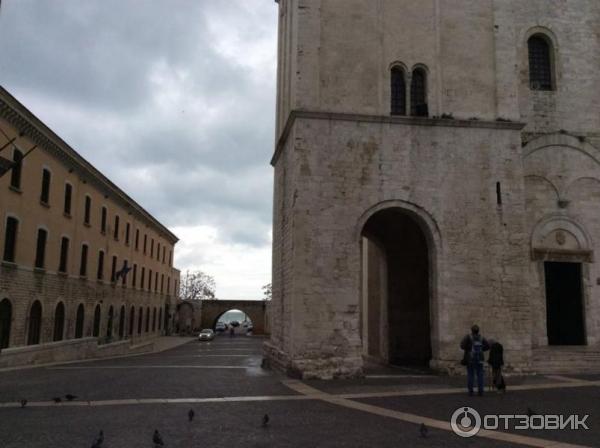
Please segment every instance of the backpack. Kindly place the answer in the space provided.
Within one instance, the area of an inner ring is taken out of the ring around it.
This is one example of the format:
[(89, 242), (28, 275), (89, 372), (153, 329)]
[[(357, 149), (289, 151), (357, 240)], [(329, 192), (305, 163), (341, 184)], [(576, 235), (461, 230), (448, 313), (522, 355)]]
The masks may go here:
[(481, 363), (484, 361), (483, 352), (483, 343), (481, 335), (476, 337), (471, 336), (471, 363)]

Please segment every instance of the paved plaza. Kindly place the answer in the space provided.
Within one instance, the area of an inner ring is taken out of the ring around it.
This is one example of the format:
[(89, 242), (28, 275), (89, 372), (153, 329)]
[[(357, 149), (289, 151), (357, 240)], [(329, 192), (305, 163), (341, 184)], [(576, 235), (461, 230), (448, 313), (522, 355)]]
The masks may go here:
[[(508, 377), (509, 391), (505, 396), (489, 393), (482, 397), (468, 397), (463, 389), (463, 379), (436, 376), (403, 370), (386, 369), (372, 372), (364, 380), (322, 381), (297, 381), (261, 368), (263, 338), (221, 336), (211, 343), (192, 342), (158, 353), (132, 357), (0, 372), (0, 447), (90, 447), (101, 429), (104, 434), (104, 447), (153, 447), (152, 435), (157, 428), (167, 447), (439, 447), (600, 446), (600, 376), (565, 377), (561, 376)], [(468, 439), (459, 437), (450, 430), (450, 419), (456, 408), (470, 406), (482, 414), (523, 414), (530, 410), (540, 414), (588, 414), (589, 430), (481, 432), (479, 436)], [(419, 433), (423, 422), (428, 430), (425, 438)], [(263, 427), (264, 414), (269, 415), (269, 423)], [(67, 394), (78, 396), (72, 401), (65, 400)], [(194, 419), (189, 421), (189, 409), (194, 409)], [(20, 403), (22, 399), (29, 400), (23, 409)]]

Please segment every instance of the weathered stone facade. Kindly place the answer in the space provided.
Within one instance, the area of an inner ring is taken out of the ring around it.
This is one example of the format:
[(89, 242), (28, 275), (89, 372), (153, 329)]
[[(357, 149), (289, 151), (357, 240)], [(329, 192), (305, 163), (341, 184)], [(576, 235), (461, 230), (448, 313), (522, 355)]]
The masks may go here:
[[(508, 369), (531, 372), (561, 367), (560, 359), (579, 360), (571, 367), (600, 369), (600, 273), (593, 254), (600, 238), (596, 203), (600, 196), (600, 88), (600, 4), (592, 0), (561, 1), (533, 0), (280, 0), (277, 145), (272, 163), (275, 168), (272, 331), (265, 349), (273, 363), (295, 374), (322, 378), (361, 375), (366, 361), (403, 363), (426, 358), (432, 367), (452, 371), (459, 367), (459, 340), (476, 321), (487, 335), (504, 343)], [(552, 86), (544, 90), (532, 81), (530, 38), (544, 39), (548, 49)], [(394, 94), (389, 71), (395, 67), (405, 73), (407, 113), (390, 116), (390, 99)], [(410, 105), (416, 69), (426, 73), (426, 106), (416, 116)], [(554, 286), (574, 266), (580, 269), (579, 284), (565, 290)], [(566, 335), (548, 336), (557, 328), (583, 334), (576, 346), (565, 347)], [(558, 303), (578, 311), (583, 323), (559, 314), (548, 303)]]

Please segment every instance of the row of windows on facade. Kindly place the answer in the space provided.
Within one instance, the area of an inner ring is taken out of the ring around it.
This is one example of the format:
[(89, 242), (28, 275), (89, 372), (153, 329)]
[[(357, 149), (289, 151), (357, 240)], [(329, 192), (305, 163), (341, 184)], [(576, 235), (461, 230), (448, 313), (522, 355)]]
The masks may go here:
[[(114, 331), (115, 319), (114, 308), (112, 304), (108, 310), (105, 335), (109, 340), (118, 335), (118, 339), (123, 339), (126, 334), (133, 337), (135, 329), (135, 317), (136, 311), (135, 306), (131, 306), (129, 313), (129, 320), (128, 331), (125, 327), (126, 319), (126, 310), (125, 305), (121, 305), (117, 332)], [(42, 329), (42, 304), (36, 300), (31, 306), (27, 322), (27, 345), (40, 344)], [(163, 310), (159, 307), (157, 320), (157, 308), (153, 307), (151, 326), (150, 325), (150, 307), (146, 307), (145, 320), (145, 327), (143, 321), (144, 307), (139, 307), (137, 315), (137, 334), (159, 331), (163, 328)], [(0, 303), (0, 349), (7, 348), (10, 342), (12, 319), (12, 305), (9, 299), (3, 299)], [(53, 341), (60, 341), (64, 339), (65, 333), (65, 306), (63, 302), (59, 302), (55, 307), (53, 326)], [(76, 314), (74, 339), (78, 339), (84, 337), (85, 315), (85, 306), (79, 303)], [(100, 337), (100, 328), (102, 313), (101, 306), (97, 303), (94, 312), (91, 335), (95, 337)], [(166, 329), (168, 322), (168, 316), (165, 309), (164, 320), (164, 328)]]
[[(22, 153), (15, 149), (13, 155), (13, 161), (16, 163), (11, 172), (10, 186), (19, 191), (21, 187)], [(51, 172), (47, 169), (43, 167), (42, 174), (42, 182), (40, 200), (45, 206), (49, 206), (49, 202), (51, 179)], [(71, 217), (73, 189), (71, 184), (65, 183), (63, 211), (65, 216)], [(87, 226), (91, 226), (91, 216), (92, 200), (90, 196), (85, 195), (83, 224)], [(100, 230), (102, 234), (106, 234), (107, 230), (107, 222), (108, 212), (107, 207), (102, 206), (100, 217)], [(156, 248), (156, 260), (166, 264), (166, 248), (163, 244), (161, 253), (161, 244), (157, 241)], [(120, 219), (119, 215), (115, 215), (114, 219), (113, 236), (117, 242), (120, 237)], [(125, 244), (129, 246), (130, 240), (131, 226), (129, 222), (125, 224)], [(139, 250), (140, 236), (140, 230), (136, 229), (134, 241), (134, 247), (136, 251)], [(155, 253), (155, 243), (154, 238), (151, 238), (150, 245), (150, 257), (154, 259)], [(147, 255), (148, 238), (147, 234), (143, 235), (143, 254)], [(172, 251), (169, 249), (168, 263), (172, 267)]]
[[(391, 115), (407, 115), (407, 110), (410, 110), (410, 116), (428, 116), (427, 93), (427, 75), (425, 69), (418, 67), (413, 70), (410, 80), (410, 100), (407, 105), (406, 89), (407, 85), (405, 69), (400, 66), (394, 66), (391, 70)], [(553, 90), (554, 86), (553, 79), (553, 50), (551, 42), (545, 35), (537, 34), (529, 38), (528, 43), (529, 75), (529, 82), (532, 90)]]
[[(131, 270), (132, 281), (131, 285), (135, 288), (145, 289), (146, 267), (141, 267), (140, 281), (138, 286), (138, 265), (134, 264), (129, 269), (128, 260), (124, 260), (122, 269), (117, 270), (118, 257), (113, 255), (110, 281), (116, 283), (120, 278), (123, 286), (127, 286), (127, 279)], [(18, 229), (18, 220), (10, 216), (7, 220), (3, 261), (14, 263), (16, 259), (16, 245)], [(48, 234), (46, 229), (38, 229), (34, 267), (38, 269), (45, 269), (46, 265), (45, 257)], [(68, 274), (68, 262), (70, 241), (68, 237), (62, 237), (61, 240), (58, 272)], [(90, 247), (86, 244), (82, 244), (81, 249), (80, 267), (79, 276), (88, 277), (88, 252)], [(103, 281), (105, 269), (105, 252), (101, 249), (98, 254), (98, 260), (96, 278)], [(147, 290), (152, 291), (153, 270), (148, 269)], [(159, 272), (154, 272), (154, 292), (158, 292), (159, 278)], [(160, 273), (160, 293), (164, 292), (164, 286), (165, 275)], [(167, 275), (166, 292), (170, 294), (171, 282), (171, 277)], [(173, 293), (177, 293), (177, 282), (175, 282)]]

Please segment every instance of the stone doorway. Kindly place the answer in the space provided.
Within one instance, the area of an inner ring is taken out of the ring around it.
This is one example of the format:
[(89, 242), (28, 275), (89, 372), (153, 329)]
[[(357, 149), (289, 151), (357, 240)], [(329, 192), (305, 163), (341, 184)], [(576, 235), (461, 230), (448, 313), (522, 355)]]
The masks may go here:
[(417, 215), (400, 208), (392, 208), (379, 211), (369, 218), (362, 230), (362, 326), (363, 354), (369, 359), (400, 366), (427, 366), (432, 357), (430, 308), (430, 256), (427, 237)]
[(544, 262), (546, 298), (547, 326), (548, 345), (585, 345), (585, 331), (583, 307), (582, 280), (582, 264), (565, 262)]

